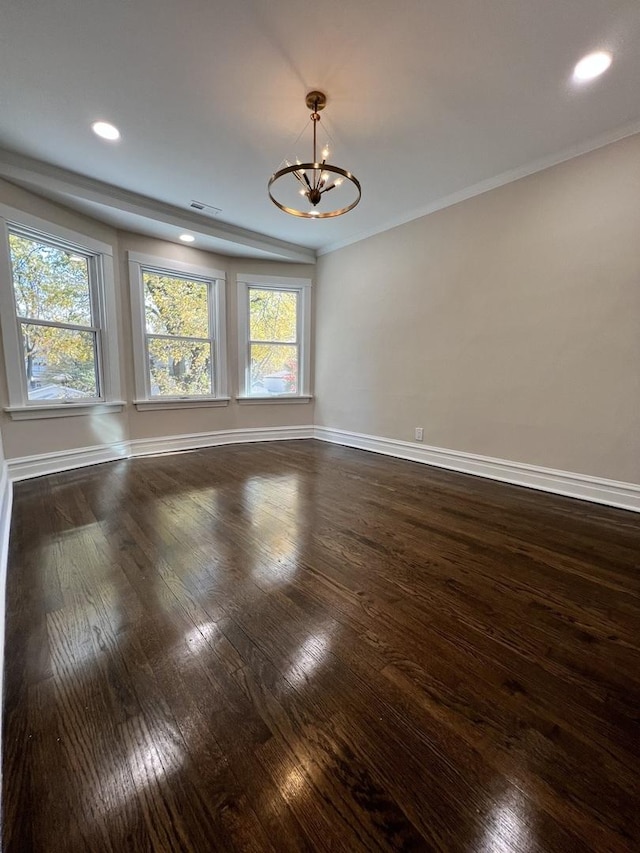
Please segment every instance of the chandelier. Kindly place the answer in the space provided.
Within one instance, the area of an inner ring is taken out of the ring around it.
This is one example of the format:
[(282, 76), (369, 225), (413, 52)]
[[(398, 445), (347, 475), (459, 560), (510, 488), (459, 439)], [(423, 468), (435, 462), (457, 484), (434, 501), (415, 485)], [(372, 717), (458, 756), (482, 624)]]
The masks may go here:
[(317, 153), (317, 127), (320, 120), (320, 111), (325, 108), (327, 101), (326, 95), (318, 90), (307, 93), (305, 101), (307, 107), (312, 110), (310, 118), (313, 126), (313, 161), (301, 163), (298, 159), (294, 165), (287, 160), (286, 165), (271, 176), (268, 185), (269, 197), (278, 208), (287, 213), (301, 218), (320, 219), (339, 216), (351, 210), (359, 203), (361, 196), (361, 186), (356, 177), (347, 170), (327, 163), (329, 152), (328, 144), (323, 147), (320, 160)]

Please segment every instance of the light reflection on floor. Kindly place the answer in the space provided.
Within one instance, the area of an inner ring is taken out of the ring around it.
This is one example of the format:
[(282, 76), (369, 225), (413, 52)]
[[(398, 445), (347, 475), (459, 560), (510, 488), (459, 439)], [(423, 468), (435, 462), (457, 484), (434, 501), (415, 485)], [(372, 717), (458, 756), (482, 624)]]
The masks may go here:
[[(257, 554), (252, 569), (252, 575), (263, 589), (278, 587), (289, 583), (298, 570), (298, 550), (300, 542), (299, 512), (300, 479), (298, 473), (289, 473), (272, 477), (254, 477), (247, 480), (244, 486), (244, 501), (250, 524), (258, 534), (262, 544), (261, 553)], [(275, 503), (280, 507), (277, 515), (267, 509)]]
[(529, 849), (535, 836), (528, 804), (526, 797), (517, 789), (511, 788), (502, 795), (492, 807), (485, 819), (486, 829), (480, 843), (477, 848), (478, 853), (520, 853)]
[(322, 630), (309, 636), (302, 644), (294, 655), (291, 665), (284, 675), (285, 680), (295, 688), (305, 687), (308, 681), (325, 661), (330, 649), (332, 637), (330, 630)]
[(191, 652), (195, 653), (210, 650), (216, 639), (221, 633), (218, 625), (214, 622), (210, 621), (197, 625), (186, 633), (184, 638), (189, 647)]
[(100, 774), (93, 792), (89, 789), (86, 795), (86, 801), (93, 804), (101, 802), (103, 814), (122, 809), (128, 801), (135, 797), (139, 797), (144, 800), (149, 796), (154, 796), (154, 802), (162, 801), (163, 797), (150, 793), (155, 789), (164, 789), (168, 781), (180, 768), (185, 760), (186, 754), (182, 745), (178, 741), (173, 731), (168, 738), (165, 731), (153, 731), (141, 716), (128, 720), (124, 725), (130, 746), (125, 763), (119, 763)]
[[(189, 535), (198, 537), (204, 530), (208, 531), (211, 525), (209, 508), (216, 509), (216, 503), (219, 498), (219, 491), (217, 487), (206, 486), (191, 489), (188, 491), (173, 495), (166, 495), (156, 501), (154, 508), (158, 524), (167, 530), (179, 533), (181, 538)], [(199, 511), (194, 511), (193, 503), (197, 505)]]

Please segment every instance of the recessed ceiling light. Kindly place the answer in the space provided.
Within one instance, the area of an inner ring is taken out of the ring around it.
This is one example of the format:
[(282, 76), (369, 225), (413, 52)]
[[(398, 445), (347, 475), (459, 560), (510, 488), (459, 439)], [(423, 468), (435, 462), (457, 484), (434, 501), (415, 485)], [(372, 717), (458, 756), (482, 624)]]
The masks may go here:
[(120, 137), (120, 131), (113, 125), (104, 121), (95, 121), (91, 126), (94, 133), (100, 137), (107, 140), (112, 141), (118, 140)]
[(195, 241), (195, 237), (193, 235), (186, 233), (179, 235), (179, 239), (183, 242), (187, 243), (191, 243)]
[(603, 73), (610, 67), (612, 60), (611, 54), (604, 51), (599, 51), (590, 54), (584, 57), (576, 64), (573, 75), (575, 80), (580, 81), (586, 81), (594, 79)]

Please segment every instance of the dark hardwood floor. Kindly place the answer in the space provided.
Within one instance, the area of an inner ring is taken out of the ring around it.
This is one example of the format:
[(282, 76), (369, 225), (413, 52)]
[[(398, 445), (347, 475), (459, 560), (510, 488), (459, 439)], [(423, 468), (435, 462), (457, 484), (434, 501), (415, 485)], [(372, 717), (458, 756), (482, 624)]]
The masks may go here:
[(638, 760), (640, 755), (640, 520), (637, 515), (312, 441), (228, 447), (103, 465), (16, 484), (8, 582), (3, 771), (5, 853), (100, 851), (472, 851), (631, 851), (640, 849)]

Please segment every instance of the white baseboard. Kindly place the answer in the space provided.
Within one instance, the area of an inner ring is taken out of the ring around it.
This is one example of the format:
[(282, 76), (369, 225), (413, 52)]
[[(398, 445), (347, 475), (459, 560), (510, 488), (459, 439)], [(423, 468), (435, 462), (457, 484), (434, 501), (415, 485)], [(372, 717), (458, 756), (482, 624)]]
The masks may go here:
[(320, 440), (418, 462), (425, 464), (527, 487), (624, 509), (640, 512), (640, 485), (611, 480), (452, 450), (324, 427), (314, 427), (314, 437)]
[(640, 485), (616, 481), (452, 450), (330, 428), (307, 426), (299, 426), (240, 429), (140, 439), (61, 452), (43, 454), (7, 460), (9, 480), (15, 481), (125, 458), (153, 455), (231, 444), (312, 438), (500, 481), (629, 510), (640, 512)]
[(160, 437), (145, 439), (135, 439), (130, 441), (130, 456), (139, 456), (152, 455), (231, 444), (313, 438), (314, 427), (310, 426), (291, 426), (285, 427), (251, 428), (246, 429), (224, 430), (213, 432)]
[(125, 458), (130, 455), (128, 442), (124, 441), (117, 443), (86, 447), (72, 450), (40, 454), (7, 460), (9, 476), (12, 481), (17, 481), (115, 460)]
[(229, 444), (313, 438), (313, 426), (291, 426), (286, 427), (253, 428), (147, 438), (82, 448), (66, 451), (47, 453), (18, 458), (9, 459), (7, 463), (9, 477), (12, 482), (116, 460), (134, 457), (167, 453)]
[(3, 460), (0, 464), (0, 785), (1, 783), (2, 751), (3, 711), (4, 705), (3, 699), (4, 667), (5, 619), (6, 581), (12, 503), (12, 484), (8, 474), (8, 466)]

